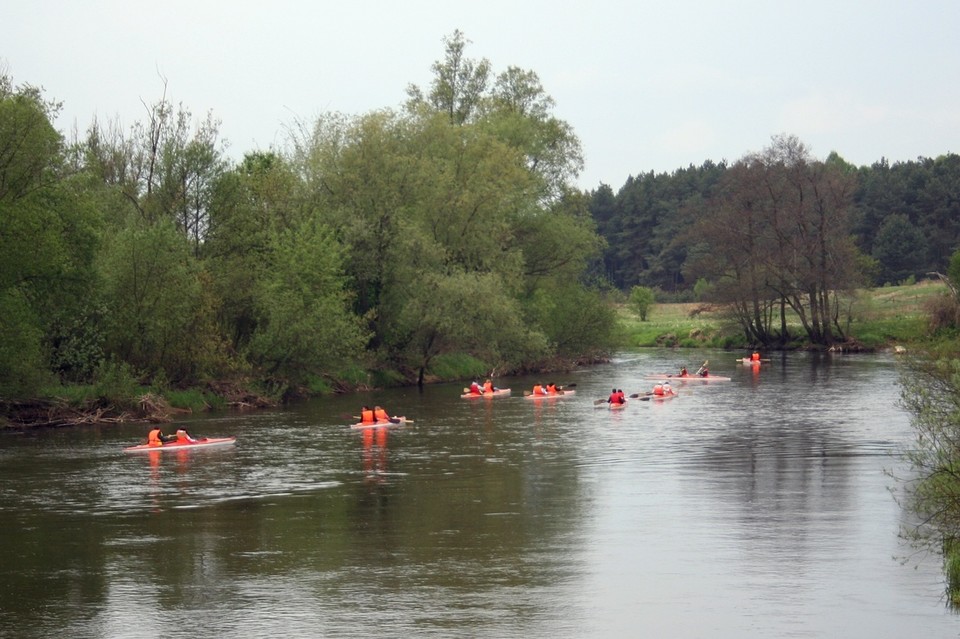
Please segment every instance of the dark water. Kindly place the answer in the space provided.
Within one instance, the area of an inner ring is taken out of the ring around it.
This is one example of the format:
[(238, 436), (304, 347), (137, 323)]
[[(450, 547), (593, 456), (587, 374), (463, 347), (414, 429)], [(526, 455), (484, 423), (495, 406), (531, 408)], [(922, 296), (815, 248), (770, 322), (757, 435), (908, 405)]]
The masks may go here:
[[(196, 418), (186, 422), (194, 435), (237, 435), (235, 448), (130, 455), (120, 451), (145, 436), (142, 424), (0, 435), (0, 637), (546, 637), (960, 637), (960, 618), (946, 611), (939, 558), (915, 554), (897, 538), (900, 524), (910, 520), (890, 494), (904, 468), (896, 455), (911, 439), (908, 417), (900, 410), (893, 357), (786, 355), (755, 372), (721, 352), (645, 351), (623, 354), (614, 363), (555, 378), (558, 383), (577, 384), (575, 396), (548, 400), (523, 399), (534, 379), (495, 380), (514, 389), (511, 398), (463, 400), (457, 384), (316, 401), (287, 410)], [(617, 413), (593, 405), (616, 385), (631, 394), (651, 388), (642, 375), (698, 366), (707, 357), (712, 371), (733, 381), (680, 387), (681, 395), (662, 404), (636, 400)], [(378, 402), (415, 422), (388, 431), (360, 432), (345, 427), (362, 403)]]

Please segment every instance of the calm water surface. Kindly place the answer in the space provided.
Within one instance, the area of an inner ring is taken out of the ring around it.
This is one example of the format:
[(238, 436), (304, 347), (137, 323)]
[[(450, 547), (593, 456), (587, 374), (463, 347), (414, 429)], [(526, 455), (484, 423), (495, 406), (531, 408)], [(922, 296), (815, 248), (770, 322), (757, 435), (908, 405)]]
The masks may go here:
[[(510, 398), (463, 400), (457, 384), (320, 400), (284, 410), (192, 418), (186, 423), (195, 435), (239, 437), (235, 448), (130, 455), (120, 451), (146, 436), (141, 424), (0, 435), (0, 637), (545, 637), (852, 637), (960, 637), (960, 619), (945, 609), (940, 559), (916, 554), (897, 537), (901, 524), (910, 520), (890, 494), (905, 469), (896, 455), (912, 438), (908, 418), (896, 405), (899, 393), (893, 357), (785, 355), (755, 371), (737, 364), (728, 352), (646, 351), (622, 353), (613, 363), (555, 378), (557, 383), (576, 384), (576, 395), (547, 401), (523, 398), (534, 379), (496, 379), (514, 390)], [(680, 397), (663, 403), (635, 401), (616, 413), (593, 405), (616, 385), (633, 394), (651, 388), (642, 375), (698, 367), (708, 357), (711, 371), (732, 381), (682, 385)], [(388, 431), (354, 431), (346, 426), (362, 404), (370, 401), (416, 421)]]

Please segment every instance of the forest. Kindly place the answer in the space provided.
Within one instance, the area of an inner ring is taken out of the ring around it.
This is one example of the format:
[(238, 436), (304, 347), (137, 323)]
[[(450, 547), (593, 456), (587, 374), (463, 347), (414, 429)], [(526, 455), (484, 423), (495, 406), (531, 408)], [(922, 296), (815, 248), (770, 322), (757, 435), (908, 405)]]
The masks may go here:
[(616, 194), (605, 184), (590, 194), (590, 211), (606, 244), (597, 277), (622, 292), (638, 287), (654, 290), (661, 301), (711, 301), (728, 306), (749, 343), (768, 348), (782, 347), (799, 337), (787, 325), (787, 318), (800, 318), (802, 341), (827, 347), (853, 339), (845, 327), (844, 311), (856, 289), (904, 283), (946, 274), (951, 257), (960, 247), (960, 156), (952, 154), (891, 165), (883, 159), (868, 167), (853, 167), (834, 152), (822, 161), (813, 158), (804, 144), (793, 135), (775, 135), (767, 148), (729, 164), (708, 162), (666, 174), (649, 173), (629, 178)]
[(206, 387), (230, 381), (278, 398), (389, 383), (425, 383), (439, 377), (545, 370), (605, 358), (616, 345), (617, 305), (634, 286), (650, 287), (660, 300), (700, 299), (731, 308), (747, 341), (771, 348), (795, 338), (784, 319), (788, 312), (800, 317), (807, 342), (822, 346), (849, 339), (839, 318), (848, 291), (943, 271), (958, 245), (960, 166), (957, 156), (856, 168), (835, 154), (820, 162), (794, 136), (774, 135), (769, 148), (736, 161), (631, 177), (616, 194), (606, 185), (587, 193), (572, 186), (585, 160), (573, 126), (553, 115), (554, 104), (535, 72), (514, 67), (495, 72), (488, 60), (468, 58), (463, 33), (449, 35), (428, 86), (409, 85), (403, 107), (354, 115), (330, 112), (292, 126), (286, 144), (229, 161), (214, 114), (199, 117), (163, 97), (146, 107), (142, 122), (94, 122), (70, 140), (52, 126), (61, 105), (37, 88), (0, 72), (0, 402), (7, 406), (43, 396), (66, 385), (117, 389)]

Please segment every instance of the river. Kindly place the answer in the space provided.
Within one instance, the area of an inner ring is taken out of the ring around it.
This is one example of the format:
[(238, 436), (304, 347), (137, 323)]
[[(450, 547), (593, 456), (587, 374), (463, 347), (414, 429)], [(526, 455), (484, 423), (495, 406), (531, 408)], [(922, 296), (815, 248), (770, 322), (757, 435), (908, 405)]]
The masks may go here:
[[(612, 362), (543, 380), (574, 386), (577, 393), (554, 400), (526, 399), (535, 378), (496, 379), (512, 396), (464, 400), (458, 383), (315, 400), (280, 410), (195, 416), (183, 422), (195, 436), (237, 435), (235, 447), (129, 455), (121, 450), (144, 439), (143, 424), (105, 425), (0, 434), (0, 637), (484, 637), (495, 638), (640, 637), (705, 638), (836, 637), (869, 639), (960, 636), (960, 619), (946, 608), (940, 558), (915, 552), (898, 534), (911, 517), (894, 498), (907, 471), (898, 454), (911, 442), (910, 417), (899, 408), (896, 360), (889, 355), (776, 354), (755, 371), (722, 351), (644, 350), (620, 353)], [(698, 367), (703, 359), (727, 382), (675, 384), (680, 396), (665, 402), (633, 400), (621, 412), (594, 405), (615, 387), (637, 394), (653, 387), (643, 375)], [(378, 403), (414, 422), (387, 430), (359, 431), (348, 428), (363, 403)]]

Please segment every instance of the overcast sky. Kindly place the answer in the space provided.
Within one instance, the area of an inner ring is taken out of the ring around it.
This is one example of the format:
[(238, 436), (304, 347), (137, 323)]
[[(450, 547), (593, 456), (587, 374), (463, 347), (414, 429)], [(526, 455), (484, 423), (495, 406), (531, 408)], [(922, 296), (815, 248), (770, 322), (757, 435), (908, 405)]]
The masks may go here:
[(733, 159), (766, 147), (774, 134), (794, 134), (820, 159), (835, 151), (854, 165), (868, 165), (884, 157), (893, 162), (960, 152), (960, 0), (841, 0), (619, 1), (511, 0), (295, 1), (119, 0), (0, 0), (0, 63), (17, 83), (43, 86), (46, 97), (65, 103), (57, 127), (68, 136), (75, 125), (82, 131), (94, 120), (119, 120), (125, 129), (146, 115), (145, 105), (160, 100), (167, 80), (167, 98), (200, 116), (212, 111), (235, 159), (250, 151), (283, 146), (286, 126), (331, 110), (356, 115), (403, 105), (408, 84), (430, 85), (430, 65), (444, 56), (443, 38), (460, 29), (468, 40), (467, 57), (489, 59), (496, 74), (511, 66), (534, 71), (556, 103), (555, 114), (571, 125), (582, 142), (587, 165), (577, 185), (589, 190), (604, 182), (617, 190), (629, 176)]

